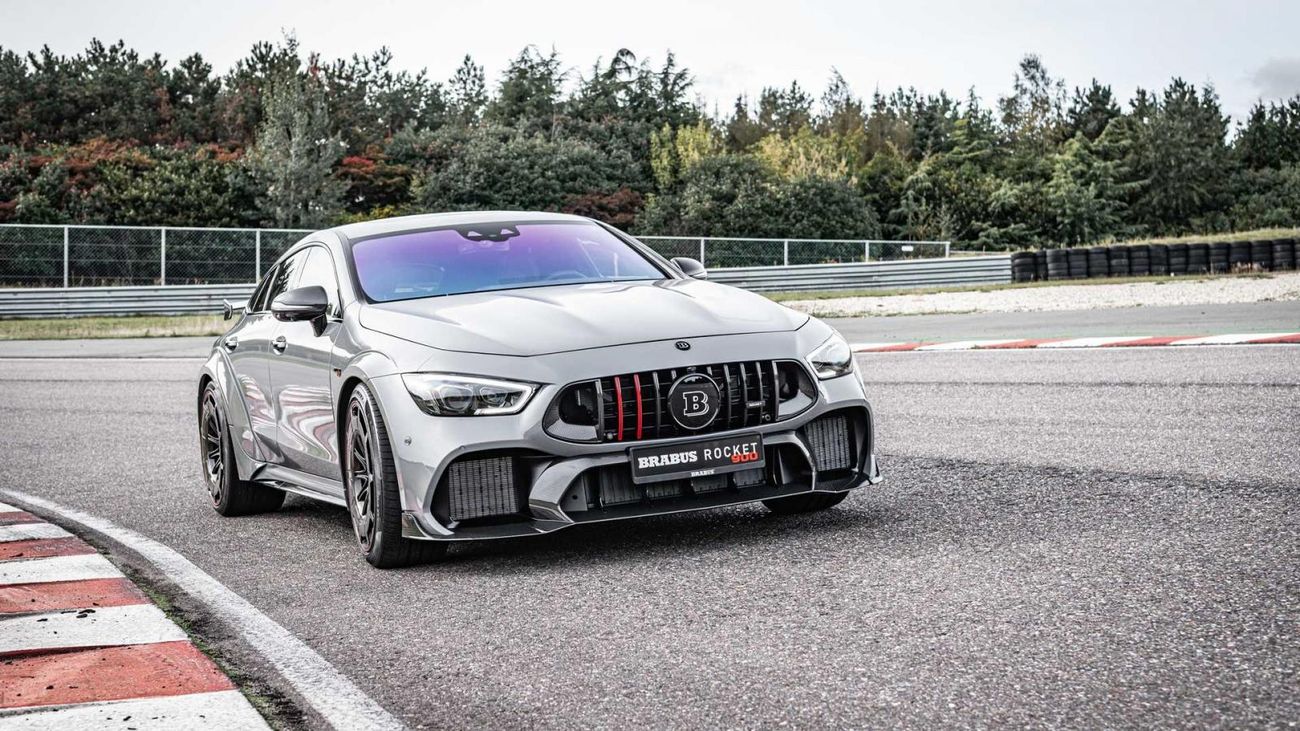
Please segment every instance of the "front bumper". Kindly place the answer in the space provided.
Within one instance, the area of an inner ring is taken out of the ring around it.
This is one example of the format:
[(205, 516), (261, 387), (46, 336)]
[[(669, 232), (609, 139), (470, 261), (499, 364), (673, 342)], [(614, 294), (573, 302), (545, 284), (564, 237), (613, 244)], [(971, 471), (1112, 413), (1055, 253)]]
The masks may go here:
[[(480, 540), (538, 535), (579, 524), (677, 513), (755, 502), (813, 492), (837, 493), (881, 481), (875, 454), (874, 418), (856, 374), (819, 383), (819, 398), (814, 406), (797, 417), (773, 424), (691, 438), (648, 440), (631, 443), (576, 444), (557, 440), (520, 420), (518, 438), (498, 438), (510, 429), (511, 418), (436, 419), (440, 427), (452, 422), (461, 428), (456, 449), (430, 454), (393, 429), (394, 452), (404, 499), (403, 536), (416, 539), (444, 541)], [(724, 488), (699, 489), (695, 480), (679, 480), (676, 489), (643, 491), (641, 498), (610, 503), (605, 486), (612, 481), (620, 484), (622, 490), (642, 488), (630, 484), (629, 447), (678, 444), (751, 432), (762, 433), (768, 463), (761, 480), (726, 478)], [(502, 453), (520, 454), (530, 465), (517, 514), (492, 520), (449, 520), (447, 508), (447, 471), (455, 461)], [(809, 425), (826, 416), (845, 415), (850, 428), (852, 464), (832, 471), (820, 471), (815, 467), (814, 446), (810, 444)], [(395, 404), (411, 402), (403, 390)], [(427, 424), (431, 418), (420, 413), (420, 422)]]

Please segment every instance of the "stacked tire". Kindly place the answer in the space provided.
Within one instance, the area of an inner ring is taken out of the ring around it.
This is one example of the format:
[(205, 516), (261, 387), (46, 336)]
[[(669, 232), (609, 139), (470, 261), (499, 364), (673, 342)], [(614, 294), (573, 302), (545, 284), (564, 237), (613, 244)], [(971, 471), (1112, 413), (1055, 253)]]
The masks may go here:
[(1227, 273), (1230, 269), (1230, 244), (1226, 242), (1215, 242), (1209, 244), (1209, 271), (1212, 273)]
[(1066, 248), (1013, 253), (1011, 257), (1012, 279), (1017, 282), (1129, 276), (1174, 276), (1254, 270), (1271, 271), (1300, 270), (1300, 236), (1227, 242), (1199, 242), (1160, 243)]
[(1169, 247), (1165, 244), (1150, 244), (1149, 249), (1150, 275), (1154, 276), (1167, 276), (1169, 273)]
[(1144, 244), (1129, 246), (1130, 272), (1131, 276), (1147, 276), (1151, 274), (1149, 252), (1149, 246)]
[(1109, 258), (1108, 247), (1101, 246), (1088, 248), (1088, 267), (1090, 276), (1095, 278), (1111, 276), (1109, 265)]
[(1036, 272), (1035, 256), (1034, 252), (1017, 252), (1010, 255), (1011, 267), (1012, 281), (1017, 282), (1029, 282), (1037, 279)]
[(1087, 250), (1076, 248), (1067, 249), (1068, 255), (1068, 263), (1069, 275), (1071, 279), (1085, 279), (1089, 277), (1088, 260), (1088, 254)]
[(1129, 252), (1127, 247), (1120, 247), (1110, 247), (1108, 254), (1109, 260), (1109, 272), (1110, 276), (1128, 276), (1130, 273), (1130, 265)]
[(1188, 271), (1188, 266), (1189, 244), (1182, 243), (1168, 244), (1166, 248), (1167, 254), (1167, 270), (1170, 275), (1185, 275)]
[(1272, 240), (1268, 239), (1261, 239), (1250, 241), (1250, 264), (1264, 271), (1272, 271), (1274, 267), (1274, 262)]
[(1296, 268), (1296, 248), (1294, 243), (1288, 239), (1274, 239), (1270, 242), (1272, 250), (1272, 257), (1274, 269), (1282, 271), (1293, 270)]
[(1209, 244), (1201, 242), (1188, 243), (1187, 274), (1203, 274), (1209, 272), (1210, 268), (1210, 255)]
[(1046, 251), (1046, 259), (1048, 278), (1050, 280), (1063, 280), (1070, 278), (1070, 269), (1069, 265), (1068, 252), (1062, 249), (1055, 249)]
[(1229, 271), (1238, 271), (1246, 269), (1250, 267), (1252, 260), (1252, 242), (1248, 241), (1235, 241), (1230, 243), (1229, 256)]

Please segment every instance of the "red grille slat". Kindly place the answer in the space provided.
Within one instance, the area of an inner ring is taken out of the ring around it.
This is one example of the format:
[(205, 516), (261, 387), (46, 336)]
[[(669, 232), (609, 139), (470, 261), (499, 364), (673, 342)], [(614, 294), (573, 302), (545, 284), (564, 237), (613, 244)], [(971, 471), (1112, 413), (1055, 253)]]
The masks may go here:
[(616, 412), (617, 440), (620, 441), (624, 440), (624, 419), (622, 390), (620, 377), (616, 376), (613, 379), (614, 383)]
[(636, 396), (636, 439), (643, 439), (643, 415), (642, 392), (639, 374), (633, 374), (633, 379)]

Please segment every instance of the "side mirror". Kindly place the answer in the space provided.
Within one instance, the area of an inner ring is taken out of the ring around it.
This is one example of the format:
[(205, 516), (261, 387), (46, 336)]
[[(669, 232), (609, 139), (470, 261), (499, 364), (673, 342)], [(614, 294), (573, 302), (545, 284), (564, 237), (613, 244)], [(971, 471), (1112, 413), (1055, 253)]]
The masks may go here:
[(708, 280), (707, 270), (701, 262), (695, 259), (687, 257), (675, 257), (670, 260), (676, 267), (689, 277), (702, 280)]
[(275, 319), (288, 322), (297, 321), (308, 321), (322, 319), (327, 315), (329, 304), (328, 297), (324, 288), (317, 285), (289, 290), (276, 297), (271, 304), (271, 312)]
[(247, 303), (233, 303), (228, 300), (222, 299), (223, 315), (223, 320), (229, 321), (236, 314), (241, 314), (247, 310)]

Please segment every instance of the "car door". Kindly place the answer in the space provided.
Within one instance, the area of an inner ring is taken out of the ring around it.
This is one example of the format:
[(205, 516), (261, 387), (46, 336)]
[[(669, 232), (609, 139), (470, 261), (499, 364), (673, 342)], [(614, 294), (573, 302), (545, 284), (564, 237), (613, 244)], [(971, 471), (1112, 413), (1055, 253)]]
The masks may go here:
[(274, 295), (286, 290), (294, 271), (282, 264), (273, 267), (254, 291), (238, 324), (221, 338), (220, 345), (225, 352), (248, 414), (251, 434), (239, 435), (238, 441), (249, 455), (262, 461), (277, 462), (279, 450), (276, 444), (276, 425), (271, 400), (271, 390), (269, 374), (269, 357), (271, 340), (277, 330), (276, 324), (269, 311), (269, 302)]
[(294, 288), (320, 286), (325, 289), (330, 303), (328, 314), (322, 322), (277, 322), (270, 349), (271, 376), (278, 442), (283, 463), (287, 467), (334, 480), (341, 480), (332, 395), (332, 371), (334, 342), (341, 326), (341, 309), (338, 282), (332, 254), (323, 245), (312, 245), (301, 251), (305, 258)]

